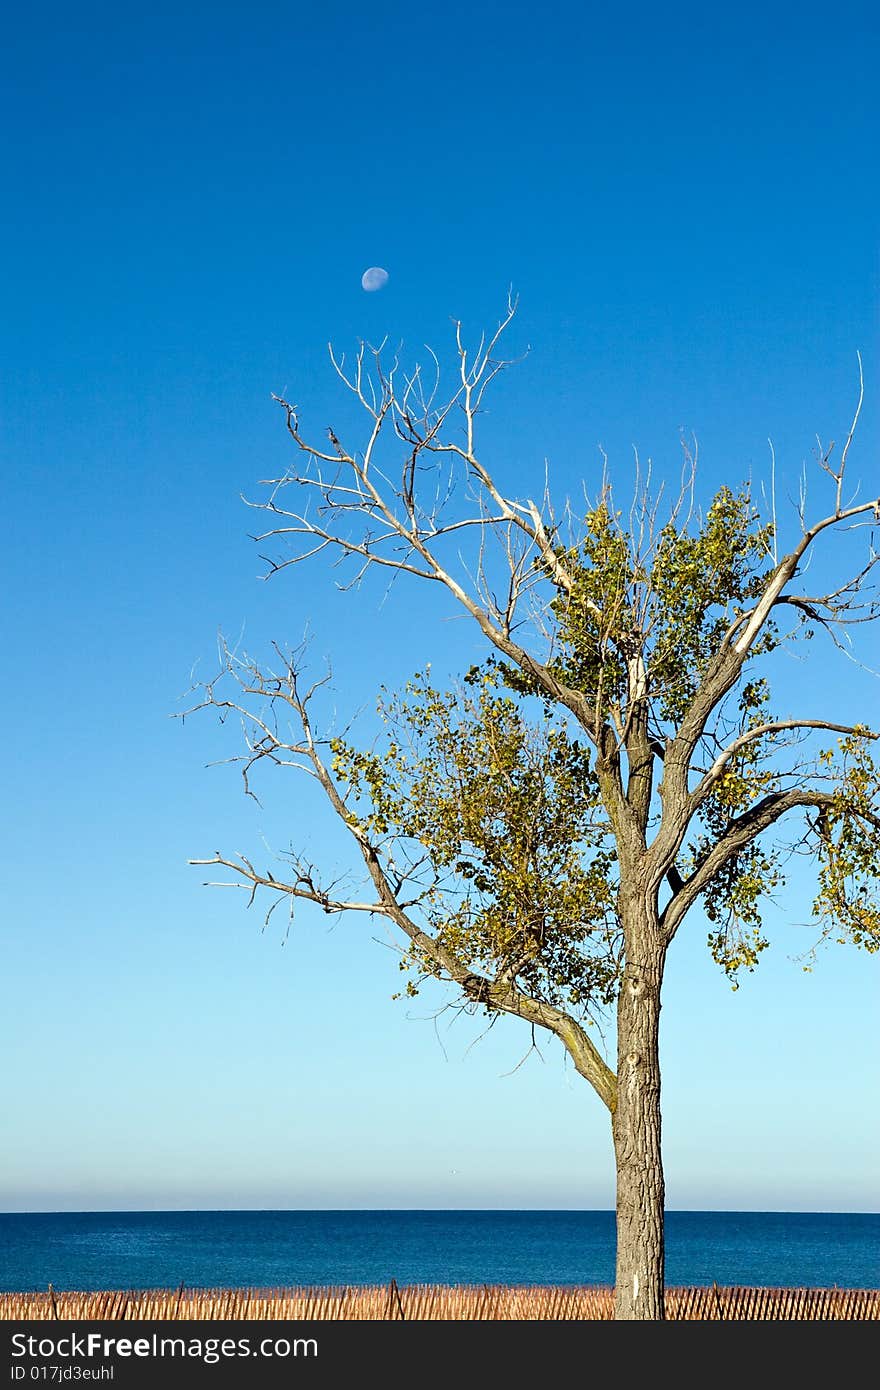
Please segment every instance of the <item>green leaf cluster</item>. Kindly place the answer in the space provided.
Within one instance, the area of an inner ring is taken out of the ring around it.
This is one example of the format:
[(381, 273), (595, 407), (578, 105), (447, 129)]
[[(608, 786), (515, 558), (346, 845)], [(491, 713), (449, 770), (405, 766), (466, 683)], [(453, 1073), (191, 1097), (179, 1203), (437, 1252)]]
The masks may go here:
[[(386, 734), (375, 749), (365, 754), (342, 739), (333, 740), (333, 773), (345, 788), (351, 815), (368, 836), (396, 840), (396, 860), (405, 848), (415, 877), (427, 884), (418, 906), (432, 934), (466, 968), (517, 983), (533, 997), (584, 1008), (613, 999), (619, 972), (619, 945), (614, 908), (617, 889), (616, 862), (588, 749), (561, 722), (528, 717), (522, 701), (499, 689), (500, 672), (491, 666), (472, 673), (462, 689), (440, 692), (425, 673), (417, 675), (400, 694), (383, 693), (379, 708)], [(416, 960), (416, 966), (436, 974), (434, 966)]]
[[(703, 907), (710, 926), (708, 945), (713, 957), (737, 989), (740, 969), (753, 971), (769, 942), (762, 930), (762, 900), (784, 885), (779, 853), (757, 838), (740, 849), (712, 878), (703, 894)], [(735, 819), (779, 785), (778, 773), (765, 764), (776, 738), (769, 734), (745, 744), (727, 764), (700, 807), (699, 822), (703, 830), (693, 838), (688, 865), (691, 870), (704, 863), (716, 844), (726, 835)], [(772, 720), (768, 710), (769, 688), (765, 679), (746, 681), (738, 696), (739, 720), (736, 732), (742, 734)]]
[[(769, 573), (767, 562), (773, 539), (773, 525), (760, 526), (747, 488), (734, 493), (729, 487), (720, 488), (695, 534), (668, 524), (660, 534), (650, 573), (651, 595), (645, 606), (652, 635), (650, 668), (658, 716), (676, 722), (684, 714), (728, 626), (764, 589)], [(767, 651), (774, 643), (773, 629), (766, 630), (759, 651)]]
[(812, 828), (819, 859), (819, 889), (813, 907), (826, 936), (832, 936), (842, 944), (848, 941), (872, 953), (880, 949), (880, 765), (872, 751), (873, 742), (864, 728), (838, 740), (837, 749), (824, 751), (821, 761), (837, 783), (831, 805), (816, 816)]
[[(670, 521), (654, 538), (644, 543), (627, 530), (609, 495), (585, 517), (585, 536), (579, 547), (556, 551), (574, 582), (569, 593), (561, 589), (551, 607), (557, 622), (556, 639), (559, 655), (551, 668), (561, 680), (586, 694), (602, 719), (626, 706), (628, 660), (640, 655), (648, 674), (648, 698), (656, 725), (679, 720), (693, 697), (726, 629), (766, 586), (774, 526), (760, 524), (747, 487), (737, 492), (722, 486), (696, 528)], [(754, 654), (771, 649), (777, 638), (770, 624)], [(508, 672), (515, 688), (536, 690), (535, 683), (516, 672)]]

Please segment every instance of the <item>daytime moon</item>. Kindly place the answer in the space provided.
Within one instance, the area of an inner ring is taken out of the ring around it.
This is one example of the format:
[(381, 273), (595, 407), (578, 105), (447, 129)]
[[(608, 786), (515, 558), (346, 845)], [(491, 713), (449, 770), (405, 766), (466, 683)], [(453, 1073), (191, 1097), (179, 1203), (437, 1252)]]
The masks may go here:
[(381, 267), (374, 266), (367, 269), (363, 274), (361, 280), (362, 288), (368, 292), (373, 292), (382, 289), (387, 283), (389, 279), (389, 275), (387, 271)]

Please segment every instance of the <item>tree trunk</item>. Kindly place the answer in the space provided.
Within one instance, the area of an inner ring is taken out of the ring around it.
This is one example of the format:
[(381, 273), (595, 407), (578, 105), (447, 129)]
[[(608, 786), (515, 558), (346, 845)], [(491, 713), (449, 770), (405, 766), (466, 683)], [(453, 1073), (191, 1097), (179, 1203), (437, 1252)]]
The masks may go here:
[(649, 948), (643, 940), (639, 942), (640, 965), (636, 965), (630, 952), (618, 1000), (618, 1100), (612, 1123), (617, 1175), (617, 1235), (615, 1319), (664, 1319), (664, 1185), (661, 1146), (660, 1073), (658, 1046), (660, 997), (664, 960), (664, 950), (653, 942)]

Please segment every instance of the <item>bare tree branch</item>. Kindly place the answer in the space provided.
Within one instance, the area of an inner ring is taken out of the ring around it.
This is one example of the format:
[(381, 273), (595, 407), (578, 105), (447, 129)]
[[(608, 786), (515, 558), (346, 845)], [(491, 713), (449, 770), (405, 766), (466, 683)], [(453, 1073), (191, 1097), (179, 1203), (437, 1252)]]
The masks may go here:
[[(398, 876), (396, 883), (382, 861), (382, 853), (348, 809), (346, 802), (321, 755), (307, 706), (324, 681), (315, 682), (304, 695), (300, 693), (299, 676), (292, 657), (288, 657), (283, 675), (262, 674), (250, 663), (243, 692), (281, 701), (297, 718), (303, 736), (291, 742), (282, 740), (267, 717), (254, 716), (242, 703), (218, 698), (213, 681), (202, 687), (205, 697), (194, 708), (212, 706), (225, 713), (232, 709), (253, 720), (262, 737), (245, 761), (245, 784), (250, 767), (260, 758), (283, 764), (282, 752), (292, 750), (306, 757), (333, 810), (353, 838), (377, 895), (373, 902), (338, 898), (317, 884), (310, 869), (301, 869), (292, 882), (258, 872), (248, 858), (240, 855), (236, 861), (221, 855), (189, 861), (194, 864), (224, 866), (240, 876), (253, 897), (258, 889), (313, 903), (330, 915), (349, 911), (381, 916), (401, 930), (424, 960), (431, 962), (438, 975), (458, 985), (469, 1002), (514, 1015), (551, 1032), (563, 1042), (580, 1074), (585, 1077), (612, 1111), (616, 1103), (616, 1079), (581, 1025), (563, 1010), (528, 995), (508, 979), (490, 979), (475, 972), (439, 940), (419, 926), (408, 910), (420, 901), (401, 899), (401, 890), (407, 876)], [(225, 673), (236, 676), (236, 659), (224, 648)]]
[(672, 940), (686, 914), (700, 895), (730, 860), (785, 814), (793, 809), (810, 807), (825, 808), (833, 805), (834, 797), (832, 793), (802, 788), (768, 794), (731, 823), (727, 831), (715, 844), (698, 867), (685, 879), (660, 916), (660, 926), (667, 944)]
[(764, 723), (748, 730), (737, 738), (720, 753), (691, 795), (691, 806), (695, 809), (706, 797), (730, 761), (744, 748), (766, 736), (789, 730), (814, 729), (853, 735), (859, 733), (872, 740), (880, 739), (880, 734), (873, 732), (862, 726), (850, 726), (817, 719), (791, 719)]

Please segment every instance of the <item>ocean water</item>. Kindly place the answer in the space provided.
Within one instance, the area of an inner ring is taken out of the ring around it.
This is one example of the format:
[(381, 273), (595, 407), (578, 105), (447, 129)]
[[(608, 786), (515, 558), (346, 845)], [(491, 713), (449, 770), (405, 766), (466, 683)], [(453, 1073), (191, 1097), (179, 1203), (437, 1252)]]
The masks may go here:
[[(50, 1280), (57, 1289), (229, 1286), (233, 1287), (385, 1283), (393, 1277), (400, 1283), (611, 1284), (614, 1265), (614, 1217), (607, 1211), (395, 1211), (110, 1212), (47, 1214), (0, 1214), (0, 1291), (45, 1288)], [(677, 1212), (667, 1213), (667, 1282), (672, 1285), (722, 1284), (831, 1287), (880, 1287), (880, 1214)]]

